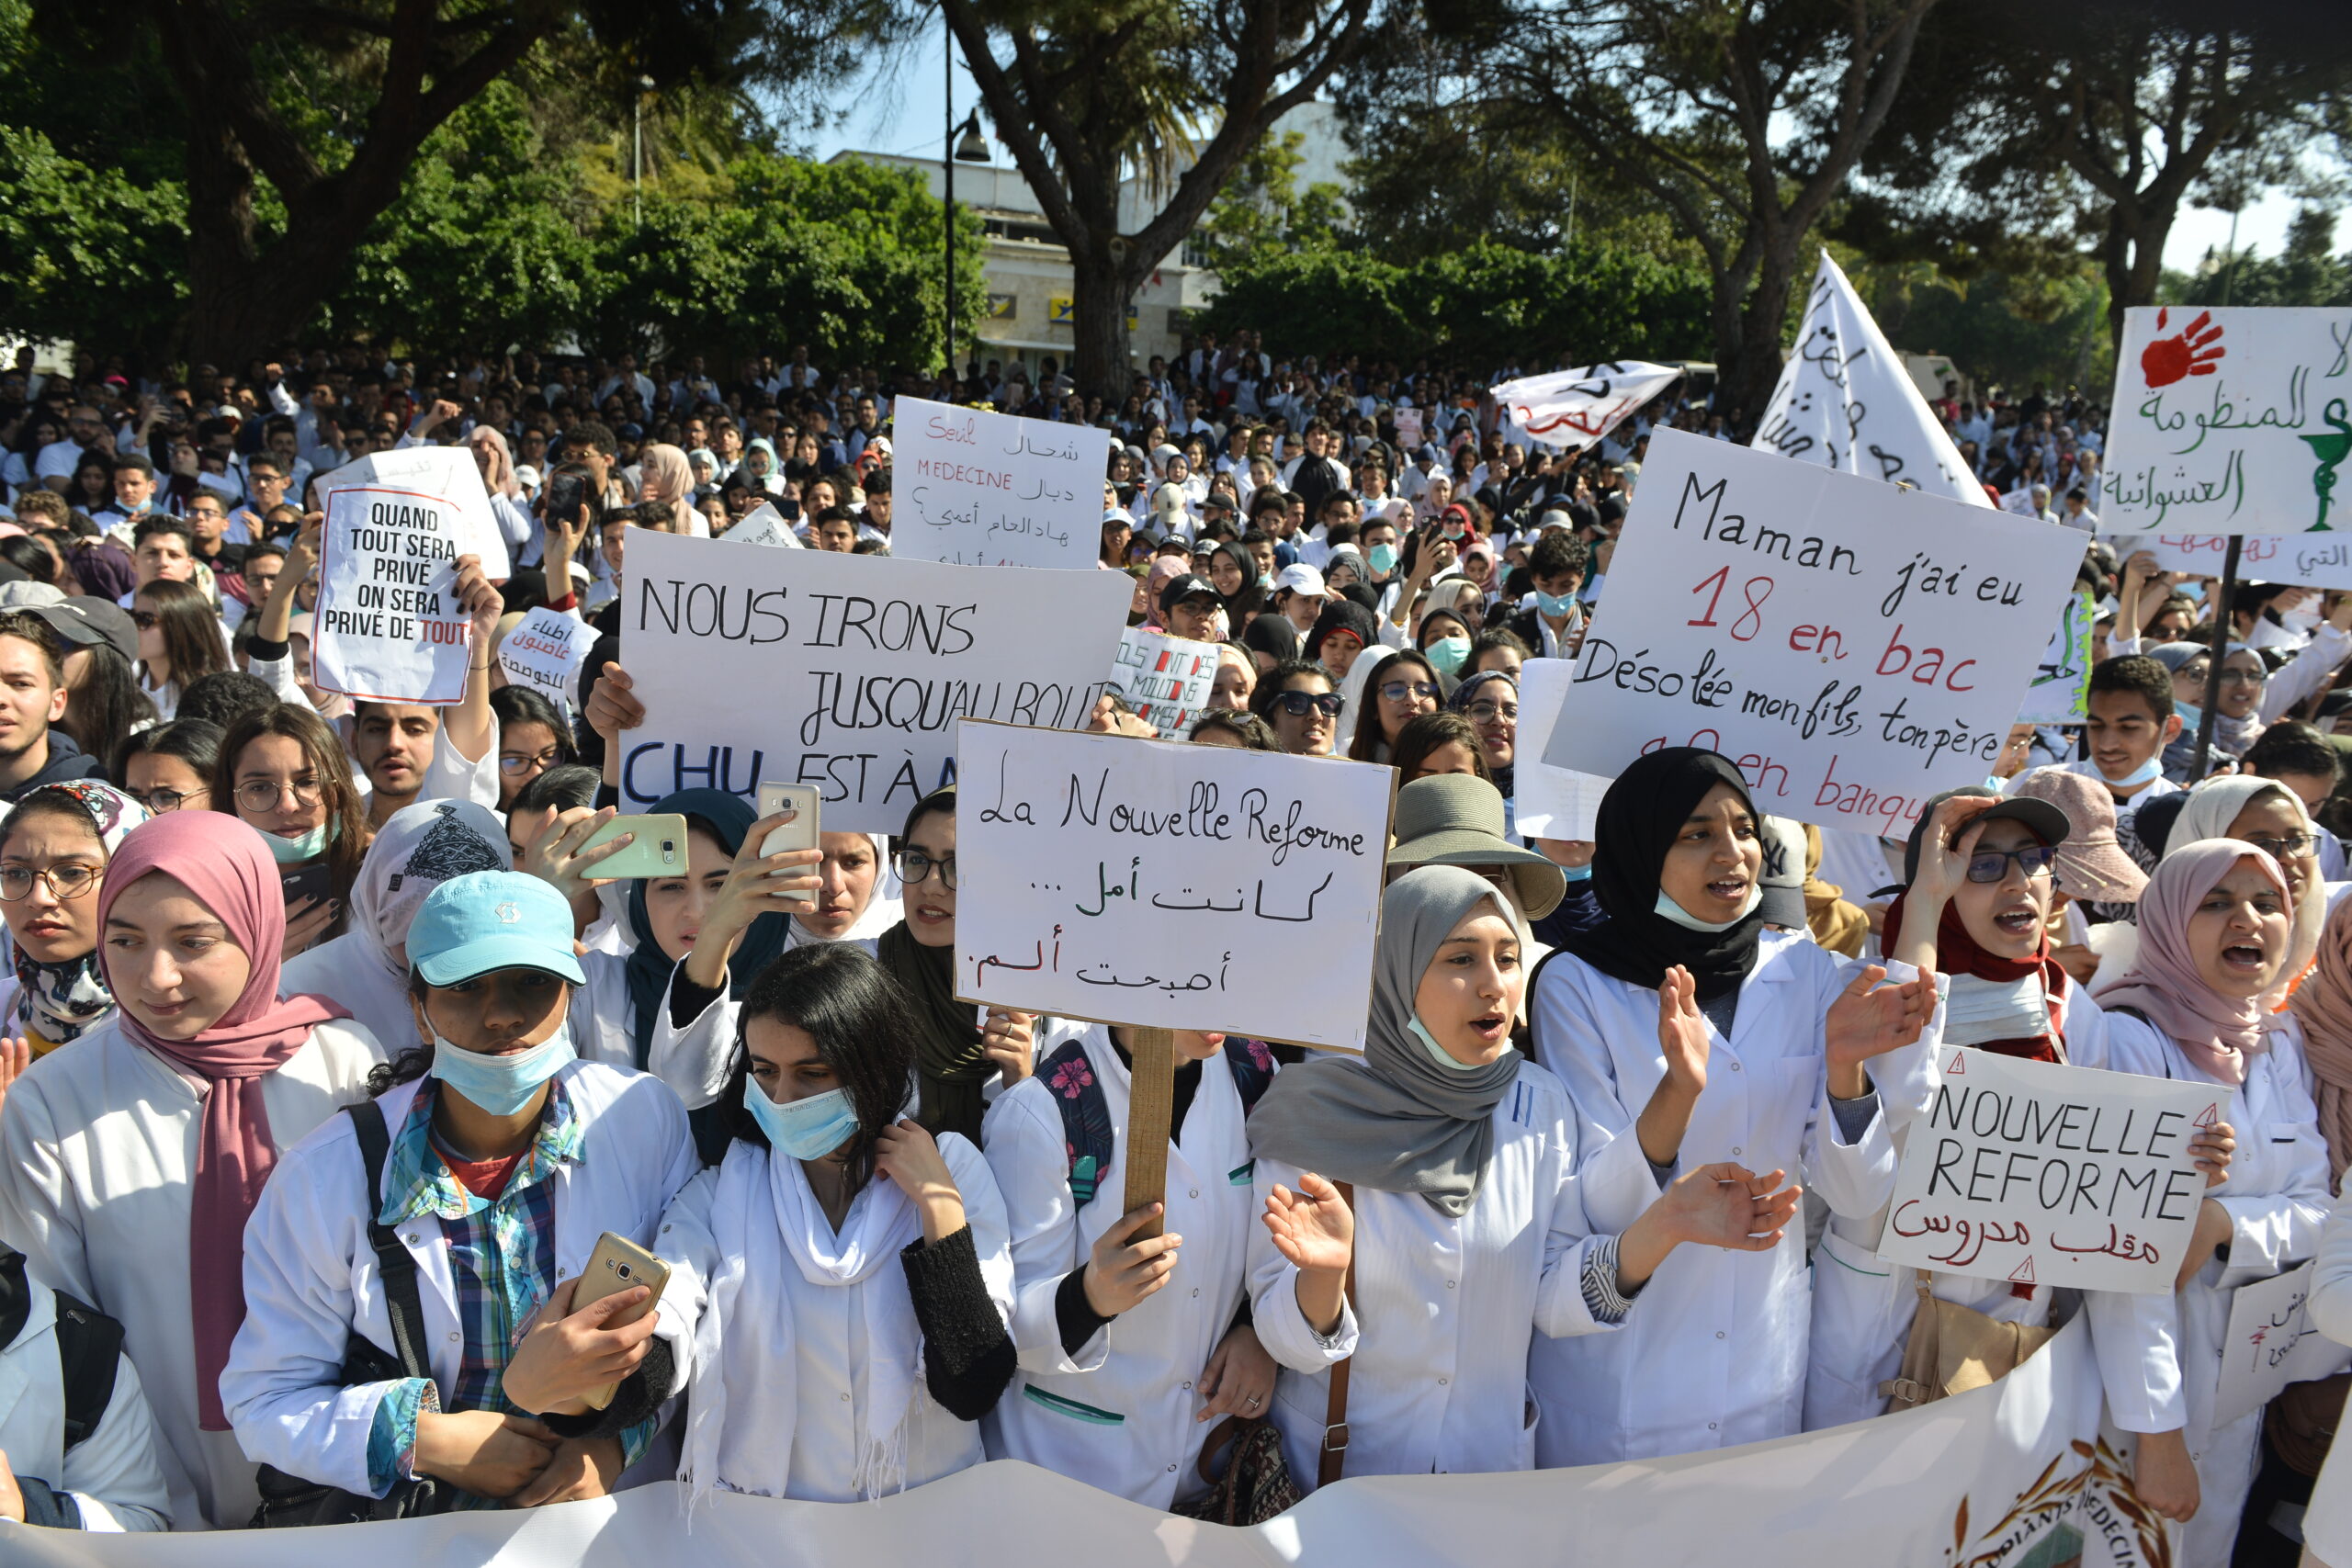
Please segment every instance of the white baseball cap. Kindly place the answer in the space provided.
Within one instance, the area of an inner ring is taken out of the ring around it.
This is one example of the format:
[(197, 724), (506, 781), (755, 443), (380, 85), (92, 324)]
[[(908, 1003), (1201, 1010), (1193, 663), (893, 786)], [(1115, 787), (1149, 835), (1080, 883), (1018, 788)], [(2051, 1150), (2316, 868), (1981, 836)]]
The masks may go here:
[(1313, 599), (1322, 599), (1328, 589), (1321, 572), (1312, 565), (1301, 562), (1284, 568), (1275, 576), (1273, 588), (1278, 592), (1286, 590), (1303, 593)]

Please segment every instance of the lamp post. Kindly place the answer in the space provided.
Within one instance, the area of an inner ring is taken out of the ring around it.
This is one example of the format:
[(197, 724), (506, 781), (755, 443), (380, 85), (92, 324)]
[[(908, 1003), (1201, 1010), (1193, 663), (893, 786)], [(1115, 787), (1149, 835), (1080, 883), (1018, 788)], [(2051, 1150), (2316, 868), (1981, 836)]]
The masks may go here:
[(946, 139), (943, 150), (944, 197), (944, 224), (945, 265), (944, 301), (944, 379), (951, 389), (955, 377), (955, 165), (957, 161), (985, 163), (990, 159), (985, 139), (978, 127), (977, 107), (968, 112), (959, 129), (953, 114), (955, 42), (952, 29), (947, 32), (944, 53)]
[(638, 92), (632, 98), (632, 193), (633, 222), (641, 228), (641, 190), (643, 160), (642, 144), (642, 110), (644, 96), (654, 88), (656, 83), (649, 76), (640, 75), (637, 80)]

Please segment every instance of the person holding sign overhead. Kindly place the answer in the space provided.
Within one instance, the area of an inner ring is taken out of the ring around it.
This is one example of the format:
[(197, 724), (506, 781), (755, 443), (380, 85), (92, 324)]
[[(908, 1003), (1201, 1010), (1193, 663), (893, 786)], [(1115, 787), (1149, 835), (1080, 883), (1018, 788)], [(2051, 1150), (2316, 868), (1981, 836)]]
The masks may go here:
[[(1846, 978), (1837, 958), (1800, 933), (1766, 930), (1760, 909), (1758, 817), (1738, 768), (1713, 751), (1671, 747), (1637, 759), (1610, 786), (1598, 811), (1592, 884), (1609, 921), (1572, 934), (1537, 977), (1531, 1010), (1535, 1055), (1564, 1079), (1574, 1104), (1585, 1203), (1596, 1230), (1625, 1229), (1692, 1160), (1734, 1160), (1751, 1169), (1805, 1170), (1834, 1214), (1869, 1216), (1889, 1198), (1895, 1156), (1865, 1063), (1933, 1033), (1938, 998), (1933, 976), (1896, 964)], [(1665, 1266), (1627, 1333), (1588, 1339), (1538, 1339), (1529, 1377), (1544, 1413), (1536, 1447), (1546, 1467), (1686, 1453), (1788, 1435), (1801, 1429), (1809, 1298), (1803, 1232), (1750, 1257), (1695, 1251)]]
[(1773, 1171), (1760, 1177), (1734, 1162), (1698, 1168), (1674, 1181), (1617, 1235), (1599, 1232), (1580, 1198), (1577, 1120), (1561, 1080), (1510, 1044), (1523, 987), (1523, 924), (1490, 881), (1462, 866), (1416, 868), (1384, 892), (1365, 1054), (1318, 1057), (1281, 1074), (1250, 1119), (1254, 1190), (1264, 1210), (1265, 1235), (1253, 1238), (1250, 1272), (1254, 1331), (1283, 1368), (1272, 1410), (1289, 1467), (1303, 1486), (1340, 1476), (1526, 1470), (1539, 1462), (1526, 1403), (1530, 1345), (1537, 1335), (1600, 1336), (1638, 1316), (1656, 1272), (1683, 1243), (1746, 1251), (1777, 1249), (1800, 1197)]
[(2169, 849), (2138, 903), (2140, 947), (2131, 970), (2095, 993), (2107, 1016), (2109, 1068), (2215, 1088), (2215, 1118), (2246, 1134), (2223, 1188), (2203, 1201), (2188, 1254), (2181, 1258), (2177, 1309), (2144, 1348), (2145, 1377), (2138, 1409), (2116, 1408), (2118, 1425), (2140, 1433), (2134, 1487), (2156, 1512), (2187, 1524), (2179, 1562), (2187, 1568), (2221, 1568), (2228, 1562), (2259, 1450), (2259, 1411), (2215, 1431), (2211, 1421), (2233, 1290), (2313, 1256), (2329, 1201), (2327, 1149), (2319, 1131), (2297, 1014), (2281, 1010), (2297, 927), (2288, 877), (2268, 852), (2243, 840), (2205, 839)]

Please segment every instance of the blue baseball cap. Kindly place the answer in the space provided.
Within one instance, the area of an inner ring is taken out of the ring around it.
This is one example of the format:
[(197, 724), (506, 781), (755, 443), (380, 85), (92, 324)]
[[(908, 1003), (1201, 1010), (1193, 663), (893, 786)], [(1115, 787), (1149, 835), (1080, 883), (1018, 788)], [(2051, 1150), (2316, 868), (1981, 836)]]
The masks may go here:
[(547, 882), (529, 874), (481, 870), (442, 882), (428, 894), (413, 919), (406, 944), (411, 965), (430, 986), (447, 986), (506, 968), (529, 968), (554, 974), (578, 986), (585, 980), (574, 952), (572, 910), (564, 897)]

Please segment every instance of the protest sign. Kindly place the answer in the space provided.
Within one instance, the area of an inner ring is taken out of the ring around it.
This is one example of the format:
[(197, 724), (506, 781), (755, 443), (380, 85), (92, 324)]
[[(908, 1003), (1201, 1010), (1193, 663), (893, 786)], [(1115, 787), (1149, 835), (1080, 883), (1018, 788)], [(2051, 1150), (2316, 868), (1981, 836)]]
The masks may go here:
[(1577, 450), (1598, 442), (1627, 416), (1670, 386), (1682, 373), (1671, 367), (1636, 361), (1612, 362), (1512, 380), (1492, 388), (1489, 393), (1527, 437), (1555, 449)]
[(990, 566), (1008, 565), (1093, 570), (1098, 562), (1110, 434), (1093, 426), (1036, 420), (902, 396), (894, 408), (893, 494), (896, 502), (891, 550), (903, 558)]
[(2309, 1321), (2308, 1300), (2315, 1267), (2308, 1262), (2268, 1280), (2248, 1283), (2234, 1290), (2222, 1352), (2222, 1360), (2211, 1426), (2217, 1430), (2262, 1407), (2291, 1383), (2328, 1377), (2352, 1364), (2352, 1350), (2325, 1337)]
[(2100, 523), (2104, 530), (2276, 536), (2343, 527), (2352, 513), (2337, 485), (2352, 445), (2352, 309), (2137, 307), (2127, 310), (2106, 450)]
[(2211, 1087), (2009, 1057), (1953, 1046), (1939, 1052), (1940, 1075), (1927, 1114), (1911, 1124), (1878, 1255), (1887, 1261), (1974, 1277), (2132, 1293), (2171, 1293), (2204, 1196), (2206, 1175), (2194, 1165), (2189, 1140), (2222, 1118), (2219, 1093)]
[[(2331, 532), (2243, 537), (2238, 569), (2239, 580), (2329, 589), (2352, 589), (2352, 536)], [(2158, 570), (2215, 579), (2222, 577), (2230, 535), (2199, 536), (2163, 534), (2100, 535), (2122, 560), (2142, 550), (2155, 556)]]
[(1111, 680), (1141, 717), (1165, 737), (1182, 739), (1209, 702), (1219, 663), (1218, 645), (1180, 638), (1140, 626), (1124, 629)]
[(2093, 661), (2093, 638), (2098, 611), (2092, 596), (2083, 592), (2064, 601), (2057, 626), (2031, 679), (2026, 700), (2018, 716), (2019, 722), (2064, 725), (2086, 723), (2089, 673)]
[(956, 977), (958, 998), (1098, 1021), (1231, 1033), (1329, 1048), (1361, 1049), (1396, 773), (1377, 765), (1091, 734), (1062, 734), (969, 721), (959, 725), (957, 844), (960, 875)]
[(469, 447), (421, 446), (383, 451), (354, 461), (334, 470), (315, 481), (321, 497), (330, 499), (337, 491), (348, 488), (389, 489), (426, 497), (454, 513), (454, 522), (446, 531), (456, 543), (458, 555), (479, 557), (485, 576), (495, 584), (513, 573), (507, 543), (497, 524), (487, 491)]
[(1989, 499), (1840, 268), (1824, 251), (1793, 353), (1787, 361), (1750, 445), (1757, 449), (1890, 483), (1905, 482), (1934, 494), (1990, 510)]
[(457, 508), (442, 497), (385, 486), (342, 486), (328, 494), (321, 552), (320, 586), (311, 640), (313, 680), (323, 690), (363, 699), (434, 705), (452, 705), (464, 698), (472, 645), (472, 622), (454, 592), (460, 531)]
[(1575, 665), (1569, 660), (1535, 658), (1522, 665), (1519, 684), (1520, 718), (1514, 740), (1515, 771), (1514, 827), (1521, 836), (1590, 842), (1595, 837), (1595, 816), (1611, 780), (1555, 766), (1541, 760), (1567, 700)]
[(752, 799), (762, 780), (819, 784), (826, 829), (897, 833), (914, 800), (954, 779), (955, 720), (973, 716), (1049, 728), (1082, 727), (1105, 683), (1134, 585), (1124, 573), (1065, 574), (964, 567), (810, 550), (786, 551), (649, 531), (631, 536), (621, 598), (626, 665), (649, 712), (645, 725), (624, 738), (620, 793), (633, 812), (684, 786), (717, 787)]
[(502, 638), (497, 658), (511, 684), (537, 691), (562, 707), (567, 707), (597, 637), (595, 630), (582, 620), (541, 605), (534, 608)]
[(1982, 781), (1996, 761), (2081, 561), (2082, 535), (1679, 432), (1655, 434), (1644, 479), (1610, 566), (1607, 592), (1576, 659), (1567, 720), (1555, 725), (1543, 761), (1612, 779), (1636, 756), (1666, 746), (1700, 745), (1725, 754), (1743, 770), (1759, 809), (1793, 819), (1891, 836), (1906, 835), (1923, 800), (1942, 789)]
[(721, 536), (729, 542), (753, 544), (772, 547), (806, 548), (790, 525), (772, 503), (763, 501)]

